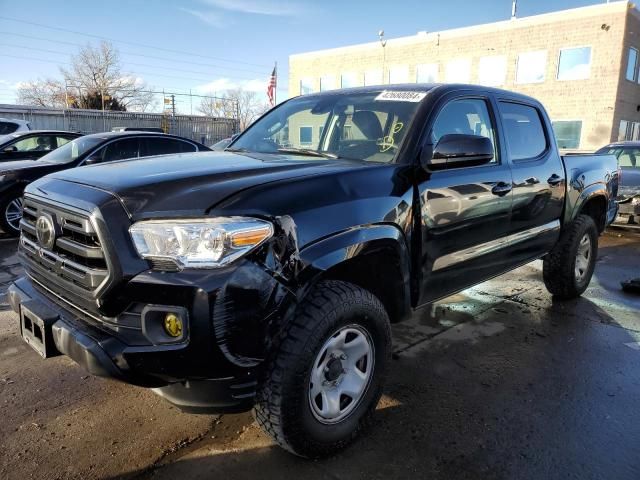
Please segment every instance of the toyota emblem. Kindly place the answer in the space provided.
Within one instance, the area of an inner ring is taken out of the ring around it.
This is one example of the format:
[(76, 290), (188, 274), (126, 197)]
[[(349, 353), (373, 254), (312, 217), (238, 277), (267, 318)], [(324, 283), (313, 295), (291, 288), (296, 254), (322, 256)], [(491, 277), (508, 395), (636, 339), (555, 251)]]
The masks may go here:
[(55, 232), (55, 228), (52, 219), (46, 215), (42, 215), (37, 218), (36, 225), (36, 234), (38, 242), (43, 248), (50, 249), (54, 246), (55, 241), (56, 237)]

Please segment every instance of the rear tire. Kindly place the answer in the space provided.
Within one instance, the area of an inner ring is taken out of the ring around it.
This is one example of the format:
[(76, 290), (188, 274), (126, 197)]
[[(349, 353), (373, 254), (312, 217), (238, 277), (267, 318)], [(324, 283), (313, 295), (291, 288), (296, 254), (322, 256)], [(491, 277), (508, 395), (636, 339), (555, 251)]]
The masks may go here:
[(11, 190), (0, 197), (0, 229), (7, 234), (15, 237), (19, 235), (19, 223), (22, 216), (22, 200), (23, 192), (20, 190)]
[(593, 219), (586, 215), (579, 215), (576, 219), (566, 226), (562, 233), (559, 241), (551, 252), (543, 260), (543, 276), (546, 287), (555, 297), (562, 299), (569, 299), (578, 297), (585, 291), (589, 284), (594, 271), (598, 248), (598, 231)]
[(370, 292), (349, 283), (338, 281), (324, 281), (317, 284), (297, 309), (294, 317), (273, 340), (273, 344), (258, 391), (254, 414), (258, 423), (280, 446), (297, 455), (310, 458), (324, 457), (335, 453), (353, 441), (370, 421), (381, 395), (391, 352), (391, 340), (389, 320), (382, 303)]

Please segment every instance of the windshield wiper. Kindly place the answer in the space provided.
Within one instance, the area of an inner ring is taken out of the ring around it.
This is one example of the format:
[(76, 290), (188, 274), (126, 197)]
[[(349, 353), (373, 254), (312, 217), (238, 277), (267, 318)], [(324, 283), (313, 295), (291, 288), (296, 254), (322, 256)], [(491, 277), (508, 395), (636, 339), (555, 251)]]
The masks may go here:
[(309, 156), (320, 157), (333, 159), (337, 159), (340, 157), (337, 155), (332, 153), (317, 151), (318, 150), (300, 148), (288, 147), (286, 148), (278, 148), (278, 152), (285, 153), (291, 153)]
[(233, 152), (238, 153), (236, 152), (244, 153), (249, 152), (251, 151), (245, 148), (226, 148), (222, 151), (231, 152)]

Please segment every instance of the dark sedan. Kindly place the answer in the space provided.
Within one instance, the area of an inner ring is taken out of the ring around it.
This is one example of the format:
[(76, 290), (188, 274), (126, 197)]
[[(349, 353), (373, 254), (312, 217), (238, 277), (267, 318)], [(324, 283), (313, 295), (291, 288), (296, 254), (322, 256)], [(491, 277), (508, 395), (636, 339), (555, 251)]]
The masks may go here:
[(34, 160), (39, 158), (64, 145), (70, 141), (81, 136), (81, 134), (71, 132), (51, 130), (29, 130), (0, 136), (0, 162), (31, 159)]
[(619, 219), (617, 223), (630, 224), (636, 224), (640, 223), (640, 141), (627, 141), (613, 143), (599, 149), (596, 153), (613, 154), (617, 157), (621, 172), (618, 201), (619, 205)]
[(17, 235), (19, 231), (19, 223), (22, 216), (22, 193), (27, 184), (50, 173), (82, 166), (141, 157), (202, 151), (209, 151), (209, 148), (197, 142), (177, 136), (145, 132), (111, 132), (88, 135), (73, 139), (64, 145), (37, 160), (23, 160), (0, 163), (0, 229), (11, 235)]

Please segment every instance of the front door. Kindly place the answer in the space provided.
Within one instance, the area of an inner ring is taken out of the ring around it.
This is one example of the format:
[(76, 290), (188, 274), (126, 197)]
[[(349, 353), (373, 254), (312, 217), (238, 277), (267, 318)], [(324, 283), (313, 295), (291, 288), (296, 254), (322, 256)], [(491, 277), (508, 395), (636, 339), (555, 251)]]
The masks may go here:
[(418, 187), (421, 215), (421, 243), (420, 268), (422, 277), (418, 304), (425, 304), (441, 298), (503, 271), (505, 267), (503, 244), (508, 234), (512, 200), (512, 181), (510, 168), (497, 141), (496, 119), (490, 99), (473, 95), (449, 98), (437, 113), (427, 140), (434, 146), (443, 135), (455, 133), (480, 135), (490, 138), (494, 146), (494, 159), (489, 163), (481, 166), (456, 168), (428, 173)]

